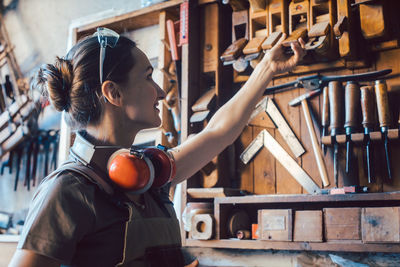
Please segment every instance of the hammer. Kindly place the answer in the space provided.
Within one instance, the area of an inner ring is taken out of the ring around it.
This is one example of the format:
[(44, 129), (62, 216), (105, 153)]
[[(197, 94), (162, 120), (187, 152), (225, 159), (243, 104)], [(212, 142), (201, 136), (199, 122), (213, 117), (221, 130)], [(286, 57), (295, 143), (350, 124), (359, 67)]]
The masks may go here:
[(307, 100), (308, 99), (320, 93), (322, 89), (318, 89), (306, 93), (296, 98), (289, 102), (289, 105), (293, 107), (298, 105), (301, 103), (302, 108), (306, 122), (307, 127), (310, 135), (314, 154), (317, 164), (324, 188), (330, 185), (325, 164), (323, 160), (321, 151), (318, 143), (317, 138), (313, 125)]

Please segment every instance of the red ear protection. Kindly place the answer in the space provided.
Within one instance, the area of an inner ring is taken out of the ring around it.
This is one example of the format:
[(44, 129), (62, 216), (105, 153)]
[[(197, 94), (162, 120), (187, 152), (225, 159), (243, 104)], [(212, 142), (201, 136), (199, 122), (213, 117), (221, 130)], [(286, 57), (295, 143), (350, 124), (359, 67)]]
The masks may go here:
[(172, 157), (164, 150), (162, 146), (143, 149), (145, 150), (133, 150), (121, 149), (112, 154), (107, 164), (108, 174), (111, 180), (118, 186), (127, 191), (138, 194), (145, 192), (151, 187), (159, 188), (173, 179), (176, 173), (175, 163)]

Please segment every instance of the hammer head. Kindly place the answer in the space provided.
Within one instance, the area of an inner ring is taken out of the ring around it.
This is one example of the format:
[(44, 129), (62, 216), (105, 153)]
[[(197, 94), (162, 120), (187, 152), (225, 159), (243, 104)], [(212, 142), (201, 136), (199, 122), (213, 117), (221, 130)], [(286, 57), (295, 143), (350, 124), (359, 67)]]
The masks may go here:
[(311, 91), (304, 94), (296, 98), (289, 102), (290, 107), (291, 106), (295, 106), (299, 105), (302, 101), (310, 98), (320, 93), (321, 91), (321, 89), (318, 89)]

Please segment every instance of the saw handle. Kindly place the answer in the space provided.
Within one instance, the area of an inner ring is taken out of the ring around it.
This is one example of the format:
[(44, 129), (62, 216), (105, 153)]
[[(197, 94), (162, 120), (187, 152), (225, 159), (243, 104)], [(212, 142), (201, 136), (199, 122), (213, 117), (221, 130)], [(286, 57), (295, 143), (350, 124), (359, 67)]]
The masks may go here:
[(330, 122), (331, 134), (332, 135), (336, 135), (337, 130), (343, 126), (343, 110), (341, 106), (343, 102), (343, 89), (340, 81), (332, 81), (328, 83), (329, 92), (328, 90), (329, 98)]
[(388, 99), (387, 88), (386, 82), (383, 80), (377, 80), (375, 83), (375, 92), (377, 104), (379, 123), (380, 123), (380, 127), (389, 127), (391, 118), (390, 116)]
[(360, 88), (361, 98), (361, 103), (362, 115), (363, 119), (362, 124), (364, 128), (373, 128), (375, 123), (376, 123), (375, 113), (374, 98), (374, 87), (372, 86), (363, 86)]
[(345, 122), (344, 126), (345, 128), (350, 127), (354, 128), (358, 127), (359, 120), (360, 102), (360, 90), (358, 82), (350, 81), (346, 83), (345, 90)]

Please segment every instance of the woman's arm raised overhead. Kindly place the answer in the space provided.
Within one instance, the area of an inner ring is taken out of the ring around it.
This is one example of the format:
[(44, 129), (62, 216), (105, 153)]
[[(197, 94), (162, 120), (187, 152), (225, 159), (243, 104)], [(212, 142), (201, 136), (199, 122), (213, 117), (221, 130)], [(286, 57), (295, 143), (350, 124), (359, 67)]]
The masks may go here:
[(176, 179), (172, 180), (174, 184), (180, 183), (191, 176), (220, 153), (238, 137), (243, 130), (254, 108), (262, 96), (269, 83), (272, 79), (274, 75), (292, 70), (305, 54), (303, 40), (299, 39), (299, 42), (292, 43), (291, 47), (294, 52), (292, 56), (285, 55), (282, 43), (286, 36), (284, 34), (279, 42), (270, 50), (264, 56), (242, 88), (225, 104), (216, 112), (207, 125), (204, 130), (172, 150), (176, 162), (177, 170)]

